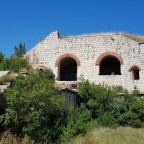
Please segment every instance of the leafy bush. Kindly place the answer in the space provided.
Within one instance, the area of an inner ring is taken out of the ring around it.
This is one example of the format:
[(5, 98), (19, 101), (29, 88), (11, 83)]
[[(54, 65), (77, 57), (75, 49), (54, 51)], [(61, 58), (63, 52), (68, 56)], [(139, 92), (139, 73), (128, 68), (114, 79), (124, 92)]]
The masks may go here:
[[(109, 124), (107, 125), (114, 123), (114, 121), (112, 117), (113, 105), (114, 99), (116, 95), (116, 92), (112, 89), (106, 86), (98, 85), (91, 83), (87, 80), (83, 80), (83, 81), (79, 83), (79, 90), (78, 94), (79, 98), (79, 103), (80, 105), (84, 105), (87, 109), (91, 111), (92, 115), (92, 118), (100, 120), (103, 119), (105, 122), (104, 121), (104, 126), (106, 126), (105, 124), (107, 123), (106, 120), (108, 120), (108, 122)], [(105, 114), (109, 114), (109, 118), (111, 115), (111, 119), (107, 119), (107, 118), (105, 115)], [(112, 120), (112, 122), (110, 122), (109, 121), (110, 120)], [(106, 119), (105, 120), (102, 118), (106, 118)], [(101, 122), (100, 126), (102, 124)]]
[(125, 126), (139, 127), (144, 126), (144, 99), (140, 98), (136, 92), (135, 94), (136, 90), (133, 94), (125, 93), (123, 99), (119, 100), (120, 101), (115, 101), (113, 108), (114, 106), (114, 112), (115, 118), (118, 124)]
[(52, 71), (51, 69), (46, 69), (44, 70), (38, 70), (35, 72), (39, 73), (39, 77), (45, 79), (45, 78), (50, 80), (53, 81), (55, 80), (55, 76)]
[(79, 105), (83, 105), (84, 106), (92, 113), (92, 118), (96, 120), (98, 125), (103, 126), (113, 126), (117, 124), (124, 126), (140, 127), (144, 126), (144, 99), (140, 98), (139, 96), (139, 92), (135, 87), (135, 89), (132, 94), (130, 94), (126, 91), (124, 91), (124, 97), (120, 99), (116, 96), (119, 89), (115, 88), (116, 87), (111, 88), (106, 86), (101, 85), (97, 85), (93, 83), (91, 83), (87, 80), (82, 80), (79, 84), (79, 90), (78, 94), (79, 98)]
[(115, 126), (116, 125), (114, 116), (113, 116), (112, 112), (105, 112), (99, 116), (96, 121), (98, 122), (96, 123), (100, 126), (108, 127)]
[(62, 131), (61, 138), (61, 143), (65, 143), (67, 144), (70, 139), (77, 135), (86, 133), (89, 130), (93, 128), (96, 124), (91, 118), (91, 114), (90, 111), (85, 108), (72, 107), (68, 109), (65, 123), (65, 126)]
[(36, 73), (28, 75), (27, 77), (22, 76), (18, 76), (14, 83), (13, 87), (6, 90), (5, 97), (8, 106), (5, 112), (6, 113), (0, 116), (1, 120), (6, 129), (10, 129), (11, 131), (19, 136), (29, 135), (27, 136), (29, 136), (36, 141), (36, 142), (41, 141), (43, 142), (48, 140), (53, 142), (58, 140), (60, 131), (63, 124), (64, 115), (63, 100), (63, 99), (59, 94), (58, 88), (54, 85), (54, 82), (50, 79), (49, 78), (49, 73), (47, 72), (42, 73), (40, 72), (36, 72)]
[(111, 86), (109, 87), (118, 93), (122, 93), (126, 90), (121, 86)]
[(54, 83), (54, 77), (53, 73), (49, 70), (45, 70), (43, 71), (36, 71), (35, 73), (31, 73), (25, 77), (19, 75), (15, 81), (14, 79), (13, 87), (6, 90), (4, 94), (7, 104), (7, 108), (4, 114), (0, 116), (1, 121), (5, 127), (18, 136), (23, 137), (26, 135), (37, 143), (60, 143), (67, 144), (71, 138), (80, 134), (83, 135), (91, 129), (95, 127), (104, 126), (112, 127), (117, 125), (126, 126), (140, 127), (144, 126), (144, 99), (140, 98), (138, 94), (138, 90), (135, 90), (131, 95), (125, 90), (124, 96), (120, 99), (116, 97), (117, 93), (117, 89), (102, 85), (97, 85), (86, 80), (82, 80), (78, 85), (78, 105), (71, 107), (64, 107), (63, 99), (59, 93), (58, 87)]
[(19, 72), (20, 70), (24, 68), (28, 70), (32, 67), (28, 64), (28, 63), (24, 58), (15, 56), (11, 56), (10, 58), (6, 59), (2, 62), (0, 64), (0, 70), (7, 70), (15, 72)]

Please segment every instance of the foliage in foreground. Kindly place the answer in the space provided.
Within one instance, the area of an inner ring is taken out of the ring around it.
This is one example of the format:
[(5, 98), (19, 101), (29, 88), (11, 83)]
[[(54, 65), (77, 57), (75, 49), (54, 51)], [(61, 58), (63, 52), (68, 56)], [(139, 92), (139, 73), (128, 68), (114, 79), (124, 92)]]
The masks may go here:
[(67, 144), (71, 138), (77, 135), (86, 133), (86, 132), (90, 130), (94, 127), (96, 126), (95, 120), (94, 122), (91, 117), (91, 112), (87, 109), (83, 107), (69, 107), (67, 112), (67, 116), (65, 118), (65, 124), (62, 130), (62, 131), (61, 135), (60, 140), (62, 144)]
[(92, 118), (96, 120), (98, 124), (99, 125), (106, 126), (110, 126), (114, 124), (115, 124), (115, 120), (112, 111), (113, 111), (113, 107), (114, 99), (116, 96), (116, 92), (115, 90), (108, 87), (107, 86), (97, 85), (86, 80), (82, 80), (81, 84), (80, 82), (79, 85), (79, 90), (78, 94), (79, 98), (79, 104), (84, 106), (91, 112), (92, 116)]
[(84, 105), (87, 109), (91, 111), (92, 115), (92, 118), (94, 118), (99, 126), (114, 126), (119, 125), (123, 126), (142, 127), (144, 126), (144, 99), (140, 97), (139, 98), (138, 91), (136, 90), (132, 92), (134, 93), (130, 94), (126, 91), (124, 92), (124, 96), (121, 98), (117, 97), (117, 90), (106, 86), (98, 85), (97, 85), (86, 80), (83, 80), (79, 85), (79, 89), (80, 105)]
[(134, 93), (130, 95), (129, 93), (125, 93), (124, 98), (120, 100), (115, 102), (113, 105), (114, 111), (113, 109), (115, 118), (116, 123), (122, 126), (140, 127), (143, 127), (144, 125), (144, 99), (140, 97), (139, 97), (138, 93), (135, 93), (134, 91)]
[(59, 94), (58, 89), (54, 84), (53, 79), (48, 78), (49, 74), (49, 72), (37, 72), (35, 73), (30, 75), (26, 77), (22, 76), (18, 76), (14, 83), (13, 87), (6, 90), (5, 97), (8, 106), (6, 110), (5, 114), (1, 115), (1, 120), (6, 129), (10, 129), (10, 131), (16, 134), (21, 137), (22, 136), (27, 135), (29, 136), (36, 141), (44, 141), (48, 140), (50, 141), (57, 140), (59, 135), (60, 123), (61, 125), (64, 112), (63, 114), (63, 99)]
[(138, 91), (133, 92), (133, 94), (129, 94), (126, 90), (123, 97), (117, 97), (117, 89), (102, 85), (97, 85), (86, 80), (83, 80), (79, 83), (78, 88), (77, 105), (72, 107), (64, 106), (63, 98), (59, 94), (58, 89), (54, 83), (54, 76), (50, 70), (47, 71), (42, 71), (31, 74), (26, 77), (20, 76), (15, 80), (12, 88), (7, 89), (4, 94), (8, 106), (4, 115), (1, 116), (1, 122), (2, 120), (6, 130), (8, 129), (19, 137), (23, 137), (27, 135), (33, 140), (37, 143), (41, 142), (50, 143), (59, 143), (66, 144), (74, 137), (78, 135), (84, 135), (90, 130), (95, 127), (114, 127), (121, 126), (144, 127), (144, 100), (138, 96)]

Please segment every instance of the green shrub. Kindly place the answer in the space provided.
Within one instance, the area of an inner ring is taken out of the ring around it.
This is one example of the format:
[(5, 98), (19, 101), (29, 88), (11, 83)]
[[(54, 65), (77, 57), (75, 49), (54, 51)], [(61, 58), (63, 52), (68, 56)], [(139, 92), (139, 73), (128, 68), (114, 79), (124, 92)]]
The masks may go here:
[(61, 138), (61, 143), (65, 143), (67, 144), (70, 139), (77, 135), (86, 133), (89, 130), (93, 128), (96, 124), (91, 118), (91, 114), (90, 111), (85, 108), (71, 107), (72, 108), (68, 109), (65, 125), (65, 126), (62, 131)]
[(0, 70), (7, 70), (15, 72), (19, 72), (20, 70), (24, 68), (28, 70), (31, 68), (31, 67), (26, 60), (27, 59), (21, 58), (23, 57), (12, 56), (11, 57), (6, 59), (2, 62), (0, 64)]
[(114, 115), (117, 122), (119, 124), (123, 126), (125, 126), (140, 127), (144, 125), (144, 100), (138, 96), (139, 95), (134, 92), (133, 94), (125, 93), (123, 99), (119, 101), (115, 101), (115, 103), (113, 107), (114, 107)]
[(101, 126), (108, 127), (112, 127), (116, 125), (115, 121), (115, 117), (113, 116), (112, 112), (105, 112), (99, 116), (97, 120), (96, 120), (98, 125)]
[(114, 90), (118, 93), (122, 93), (126, 90), (121, 86), (110, 86), (110, 88)]
[(6, 102), (8, 106), (4, 114), (0, 116), (0, 119), (3, 123), (6, 129), (10, 129), (13, 133), (19, 135), (17, 136), (22, 136), (27, 135), (37, 142), (45, 142), (43, 141), (55, 142), (58, 140), (62, 125), (63, 125), (64, 116), (64, 112), (63, 99), (59, 93), (58, 89), (54, 84), (54, 82), (50, 79), (49, 78), (49, 73), (47, 72), (42, 73), (38, 72), (36, 72), (25, 77), (20, 75), (17, 78), (14, 82), (12, 87), (7, 89), (4, 96), (6, 100)]
[(117, 93), (120, 90), (116, 87), (110, 87), (102, 85), (97, 85), (93, 83), (91, 83), (87, 80), (82, 80), (79, 84), (79, 90), (78, 94), (79, 100), (79, 105), (82, 105), (86, 107), (92, 114), (92, 118), (95, 119), (100, 126), (111, 126), (117, 124), (124, 126), (140, 127), (144, 126), (144, 100), (139, 96), (139, 92), (135, 87), (135, 89), (132, 94), (130, 94), (126, 91), (124, 91), (124, 97), (120, 99), (116, 97)]
[(47, 79), (54, 81), (55, 80), (55, 76), (52, 71), (51, 69), (48, 69), (44, 70), (38, 70), (35, 72), (39, 74), (39, 78), (40, 77), (44, 79), (46, 78)]
[(108, 112), (112, 112), (113, 108), (113, 102), (116, 95), (116, 92), (112, 89), (106, 86), (98, 85), (97, 85), (86, 80), (81, 81), (79, 84), (78, 90), (79, 89), (78, 93), (79, 99), (79, 103), (80, 105), (84, 105), (87, 109), (91, 111), (92, 115), (92, 118), (97, 119), (98, 117), (103, 115), (103, 113)]

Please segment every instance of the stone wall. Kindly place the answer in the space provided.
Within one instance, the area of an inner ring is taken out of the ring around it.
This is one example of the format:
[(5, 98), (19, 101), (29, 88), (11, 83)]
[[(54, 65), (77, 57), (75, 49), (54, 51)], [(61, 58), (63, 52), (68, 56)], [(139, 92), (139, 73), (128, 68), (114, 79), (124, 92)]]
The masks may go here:
[[(7, 89), (8, 86), (9, 88), (10, 83), (9, 82), (5, 84), (0, 84), (0, 92), (2, 92), (6, 89)], [(1, 79), (4, 75), (5, 76), (9, 74), (9, 71), (0, 71), (0, 77)]]
[[(58, 32), (54, 32), (49, 35), (37, 45), (29, 51), (26, 55), (26, 57), (32, 65), (34, 69), (41, 67), (46, 67), (52, 69), (57, 80), (59, 76), (59, 62), (62, 58), (67, 57), (71, 57), (75, 59), (77, 63), (77, 75), (78, 79), (82, 74), (84, 78), (96, 83), (104, 83), (110, 85), (115, 85), (122, 86), (127, 89), (131, 91), (135, 86), (142, 92), (144, 92), (144, 58), (143, 60), (144, 54), (144, 44), (138, 42), (129, 38), (122, 34), (112, 33), (96, 34), (82, 35), (78, 36), (60, 37)], [(107, 56), (111, 55), (115, 57), (120, 60), (121, 66), (121, 75), (99, 75), (99, 64), (97, 61), (103, 57), (101, 56)], [(133, 80), (131, 73), (129, 70), (133, 65), (137, 65), (140, 69), (140, 80)]]

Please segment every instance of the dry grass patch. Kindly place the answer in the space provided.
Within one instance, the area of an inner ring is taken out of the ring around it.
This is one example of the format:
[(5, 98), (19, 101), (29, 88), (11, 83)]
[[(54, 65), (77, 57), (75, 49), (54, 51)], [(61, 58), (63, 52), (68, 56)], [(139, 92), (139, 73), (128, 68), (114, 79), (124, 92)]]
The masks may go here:
[(122, 34), (127, 37), (140, 43), (143, 43), (144, 41), (144, 37), (140, 36), (133, 35), (129, 34)]
[(143, 144), (144, 142), (144, 128), (136, 129), (128, 127), (119, 127), (114, 129), (110, 128), (104, 128), (96, 129), (88, 133), (84, 136), (79, 136), (71, 140), (70, 144)]
[(0, 135), (0, 144), (34, 144), (34, 141), (31, 140), (30, 137), (26, 136), (24, 138), (20, 139), (16, 136), (11, 133), (12, 132), (7, 131), (3, 133)]

